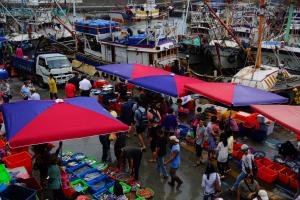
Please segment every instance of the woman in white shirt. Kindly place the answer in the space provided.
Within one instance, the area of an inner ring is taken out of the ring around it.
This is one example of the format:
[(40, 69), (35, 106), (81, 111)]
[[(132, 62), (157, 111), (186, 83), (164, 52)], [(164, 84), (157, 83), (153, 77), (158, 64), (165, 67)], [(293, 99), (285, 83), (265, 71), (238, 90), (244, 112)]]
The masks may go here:
[(220, 175), (221, 173), (221, 178), (224, 178), (225, 176), (225, 172), (226, 164), (228, 160), (228, 143), (227, 138), (225, 134), (222, 134), (220, 138), (220, 142), (219, 142), (217, 147), (216, 149), (217, 155), (218, 153), (217, 160), (217, 164)]
[(212, 200), (216, 198), (217, 191), (218, 192), (219, 192), (221, 187), (221, 183), (220, 178), (213, 165), (209, 164), (208, 165), (204, 174), (203, 173), (202, 182), (202, 186), (204, 193), (204, 200)]

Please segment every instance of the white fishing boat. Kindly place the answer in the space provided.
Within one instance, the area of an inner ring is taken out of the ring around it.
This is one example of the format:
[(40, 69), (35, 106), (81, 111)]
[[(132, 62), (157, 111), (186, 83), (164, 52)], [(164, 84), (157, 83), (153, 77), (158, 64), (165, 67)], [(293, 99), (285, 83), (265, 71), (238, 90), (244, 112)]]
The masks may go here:
[[(160, 17), (160, 12), (155, 1), (156, 0), (147, 0), (145, 4), (139, 5), (138, 5), (133, 2), (132, 1), (127, 4), (126, 9), (126, 13), (129, 14), (131, 11), (132, 17), (132, 19), (137, 20), (145, 20), (150, 18), (152, 19), (156, 19)], [(127, 11), (128, 9), (130, 12)]]

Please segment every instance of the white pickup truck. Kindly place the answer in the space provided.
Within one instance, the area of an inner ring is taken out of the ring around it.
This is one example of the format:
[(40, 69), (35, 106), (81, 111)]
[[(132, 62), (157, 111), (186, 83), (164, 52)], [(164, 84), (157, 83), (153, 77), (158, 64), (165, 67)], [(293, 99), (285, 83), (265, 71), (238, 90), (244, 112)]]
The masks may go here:
[(12, 66), (16, 69), (18, 74), (23, 76), (30, 75), (33, 79), (37, 81), (38, 85), (41, 87), (45, 87), (48, 83), (48, 79), (50, 74), (54, 74), (53, 75), (58, 85), (66, 83), (69, 79), (73, 77), (72, 68), (71, 64), (66, 56), (62, 54), (56, 53), (50, 53), (48, 54), (41, 54), (37, 55), (34, 59), (27, 59), (16, 56), (12, 58)]

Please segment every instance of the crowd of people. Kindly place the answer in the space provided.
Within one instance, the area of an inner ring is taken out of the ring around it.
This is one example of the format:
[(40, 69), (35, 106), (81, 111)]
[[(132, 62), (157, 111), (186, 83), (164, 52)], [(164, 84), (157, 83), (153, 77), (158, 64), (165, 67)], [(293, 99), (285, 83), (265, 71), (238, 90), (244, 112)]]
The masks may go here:
[[(185, 181), (178, 174), (181, 164), (181, 152), (180, 139), (183, 139), (189, 145), (195, 147), (196, 154), (193, 167), (197, 167), (202, 166), (206, 168), (202, 178), (202, 184), (204, 200), (213, 199), (217, 198), (222, 186), (222, 181), (228, 174), (231, 171), (229, 163), (230, 155), (233, 151), (234, 138), (240, 130), (236, 121), (230, 117), (220, 117), (214, 107), (206, 107), (200, 101), (192, 106), (185, 105), (181, 99), (174, 100), (156, 93), (139, 88), (137, 88), (137, 94), (129, 97), (122, 81), (115, 89), (119, 94), (119, 100), (122, 101), (121, 110), (117, 111), (110, 109), (111, 114), (130, 127), (129, 132), (98, 136), (102, 147), (102, 162), (113, 162), (112, 158), (110, 154), (110, 146), (113, 141), (117, 167), (131, 174), (136, 180), (140, 180), (140, 172), (141, 164), (144, 158), (143, 154), (147, 151), (151, 151), (151, 157), (148, 161), (148, 167), (156, 167), (158, 174), (165, 180), (169, 180), (170, 187), (176, 187), (179, 191)], [(241, 171), (229, 191), (236, 195), (238, 200), (265, 200), (269, 199), (267, 192), (261, 189), (256, 179), (257, 168), (254, 161), (254, 156), (247, 144), (243, 144), (241, 148), (243, 155), (241, 161)], [(61, 189), (59, 170), (59, 160), (57, 157), (61, 147), (61, 143), (55, 153), (51, 153), (51, 146), (45, 144), (33, 146), (34, 158), (35, 162), (34, 169), (39, 171), (39, 176), (42, 186), (46, 187), (52, 191), (53, 199), (64, 199)], [(90, 91), (94, 86), (93, 81), (88, 79), (85, 75), (80, 76), (76, 75), (65, 84), (65, 96), (62, 98), (72, 98), (76, 96), (90, 96)], [(20, 91), (21, 95), (24, 100), (40, 100), (40, 96), (29, 79), (22, 86)], [(49, 99), (58, 99), (56, 80), (53, 75), (49, 75)], [(10, 85), (5, 81), (0, 81), (0, 91), (4, 93), (8, 96), (8, 103), (10, 96)], [(188, 124), (190, 128), (187, 135), (182, 136), (179, 130), (180, 123)], [(111, 199), (126, 199), (123, 193), (118, 190), (119, 186), (115, 185), (115, 196)], [(129, 146), (126, 141), (134, 135), (136, 135), (138, 142), (138, 146)], [(203, 154), (205, 149), (208, 154)]]

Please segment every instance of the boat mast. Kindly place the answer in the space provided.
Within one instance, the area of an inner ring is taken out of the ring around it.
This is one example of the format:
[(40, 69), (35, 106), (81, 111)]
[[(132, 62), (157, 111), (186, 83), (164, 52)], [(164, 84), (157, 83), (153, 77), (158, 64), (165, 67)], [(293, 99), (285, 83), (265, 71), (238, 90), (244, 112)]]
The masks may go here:
[(262, 52), (261, 48), (262, 44), (262, 37), (263, 31), (264, 17), (265, 1), (266, 0), (260, 0), (260, 6), (258, 14), (259, 16), (259, 25), (258, 30), (257, 53), (256, 59), (255, 68), (260, 68), (261, 66), (262, 58), (261, 52)]
[(218, 20), (220, 24), (224, 27), (229, 34), (230, 35), (231, 35), (233, 39), (234, 39), (237, 44), (243, 48), (243, 47), (239, 38), (235, 36), (235, 35), (229, 27), (225, 24), (223, 20), (220, 19), (220, 18), (209, 4), (208, 1), (209, 0), (204, 0), (204, 3), (208, 8), (213, 17)]
[(294, 10), (294, 6), (292, 2), (289, 7), (288, 19), (287, 24), (285, 35), (285, 39), (284, 40), (286, 44), (289, 42), (290, 28), (291, 30), (292, 19)]

